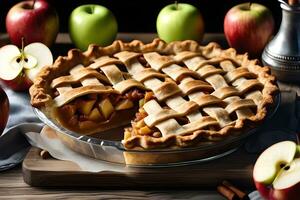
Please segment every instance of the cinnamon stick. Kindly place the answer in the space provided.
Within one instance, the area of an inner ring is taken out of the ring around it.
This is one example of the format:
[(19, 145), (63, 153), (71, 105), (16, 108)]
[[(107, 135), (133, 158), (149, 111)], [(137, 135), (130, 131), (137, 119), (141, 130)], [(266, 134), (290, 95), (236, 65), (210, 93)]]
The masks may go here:
[(239, 198), (240, 199), (246, 200), (249, 199), (248, 195), (244, 192), (234, 186), (230, 183), (228, 181), (224, 180), (222, 183), (222, 184), (235, 193)]
[(218, 186), (217, 189), (218, 192), (227, 199), (230, 200), (249, 200), (249, 198), (247, 194), (236, 187), (232, 185), (232, 184), (225, 180), (224, 180), (221, 185)]
[(231, 190), (225, 186), (224, 185), (220, 185), (217, 187), (217, 191), (223, 196), (227, 199), (230, 200), (240, 200), (240, 198)]

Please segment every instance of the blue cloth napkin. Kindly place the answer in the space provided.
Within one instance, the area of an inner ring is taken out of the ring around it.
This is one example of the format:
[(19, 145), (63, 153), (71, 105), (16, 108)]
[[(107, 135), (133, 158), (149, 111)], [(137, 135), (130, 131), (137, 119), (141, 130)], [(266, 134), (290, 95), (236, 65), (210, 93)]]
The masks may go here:
[(5, 91), (9, 99), (10, 105), (10, 113), (7, 125), (0, 139), (0, 171), (6, 170), (14, 167), (23, 161), (30, 147), (30, 145), (25, 138), (22, 133), (25, 133), (31, 131), (39, 132), (41, 130), (42, 124), (38, 118), (36, 117), (30, 104), (29, 96), (27, 92), (15, 92), (8, 88), (3, 85), (1, 85)]
[(15, 92), (8, 88), (2, 85), (9, 99), (10, 105), (10, 113), (7, 125), (5, 132), (11, 127), (12, 127), (21, 123), (30, 122), (37, 122), (39, 123), (40, 121), (36, 116), (33, 111), (32, 107), (30, 104), (30, 100), (28, 92)]
[(30, 148), (30, 144), (27, 141), (23, 134), (23, 133), (30, 132), (40, 132), (41, 128), (42, 128), (42, 124), (38, 123), (22, 123), (17, 125), (16, 125), (6, 130), (5, 134), (4, 135), (0, 137), (0, 171), (2, 171), (10, 169), (21, 163), (24, 159), (27, 153)]

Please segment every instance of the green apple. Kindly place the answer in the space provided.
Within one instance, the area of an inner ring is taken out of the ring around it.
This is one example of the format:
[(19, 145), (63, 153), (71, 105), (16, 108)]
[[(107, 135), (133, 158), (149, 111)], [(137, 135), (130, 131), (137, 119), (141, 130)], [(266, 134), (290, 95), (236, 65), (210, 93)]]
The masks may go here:
[(83, 5), (78, 7), (73, 10), (70, 16), (69, 21), (69, 31), (71, 39), (76, 46), (82, 50), (86, 50), (91, 43), (96, 44), (102, 46), (106, 46), (112, 43), (115, 39), (118, 31), (118, 27), (116, 19), (111, 11), (105, 7), (98, 5), (92, 4)]
[(162, 39), (167, 42), (182, 40), (193, 40), (201, 42), (204, 32), (204, 22), (201, 14), (198, 9), (194, 6), (189, 4), (182, 3), (168, 5), (161, 10), (157, 18), (156, 26), (158, 35)]

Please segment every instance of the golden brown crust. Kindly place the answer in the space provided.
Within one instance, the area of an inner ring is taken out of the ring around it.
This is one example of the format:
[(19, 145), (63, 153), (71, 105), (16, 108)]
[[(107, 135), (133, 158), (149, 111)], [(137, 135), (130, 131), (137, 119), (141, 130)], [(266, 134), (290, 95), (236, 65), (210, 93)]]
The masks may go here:
[(96, 58), (105, 55), (112, 55), (122, 51), (149, 52), (155, 51), (164, 54), (173, 54), (177, 52), (186, 51), (190, 51), (201, 52), (205, 55), (209, 56), (213, 56), (212, 50), (219, 49), (219, 45), (215, 43), (211, 43), (206, 46), (200, 46), (197, 42), (188, 40), (181, 42), (175, 42), (168, 44), (159, 39), (155, 39), (152, 43), (146, 44), (140, 41), (136, 40), (129, 43), (125, 43), (119, 40), (115, 41), (112, 45), (105, 47), (101, 47), (94, 45), (90, 45), (87, 51), (83, 52), (77, 49), (73, 49), (69, 50), (68, 55), (63, 57), (61, 56), (57, 58), (53, 65), (43, 68), (40, 72), (29, 91), (31, 96), (31, 102), (32, 106), (39, 108), (44, 106), (52, 100), (51, 96), (49, 94), (51, 81), (56, 78), (60, 76), (69, 72), (72, 67), (78, 64), (85, 64), (89, 63), (92, 58)]
[[(203, 56), (209, 60), (199, 64), (194, 70), (195, 71), (205, 64), (211, 64), (218, 63), (222, 60), (228, 60), (248, 68), (249, 72), (239, 68), (234, 72), (228, 73), (228, 81), (233, 82), (241, 76), (246, 77), (253, 77), (254, 73), (258, 81), (255, 87), (261, 87), (262, 98), (259, 102), (255, 102), (258, 106), (257, 113), (249, 118), (239, 119), (232, 124), (227, 125), (218, 131), (204, 130), (195, 131), (191, 134), (178, 135), (172, 134), (158, 138), (139, 135), (136, 135), (123, 141), (125, 148), (129, 149), (142, 148), (146, 149), (172, 147), (184, 147), (198, 144), (201, 139), (212, 140), (222, 138), (230, 133), (238, 133), (250, 127), (256, 126), (267, 116), (267, 107), (274, 102), (274, 95), (278, 90), (275, 84), (275, 77), (271, 75), (269, 67), (260, 67), (257, 60), (249, 60), (247, 54), (241, 55), (237, 54), (235, 50), (231, 48), (223, 50), (215, 43), (210, 43), (205, 46), (200, 46), (197, 42), (193, 41), (172, 42), (168, 44), (159, 39), (155, 39), (151, 44), (144, 44), (140, 41), (135, 40), (129, 43), (125, 43), (121, 41), (115, 41), (112, 45), (103, 48), (94, 45), (90, 45), (87, 51), (83, 53), (77, 50), (70, 50), (67, 57), (59, 57), (52, 66), (45, 67), (39, 74), (30, 90), (31, 99), (31, 103), (34, 107), (43, 108), (51, 104), (53, 99), (50, 94), (51, 90), (50, 85), (52, 80), (70, 71), (70, 68), (76, 65), (81, 64), (85, 65), (90, 64), (90, 60), (106, 55), (111, 56), (122, 51), (131, 51), (139, 53), (156, 52), (163, 54), (176, 54), (180, 52), (185, 52), (183, 56), (187, 58), (197, 55)], [(228, 89), (221, 93), (228, 95), (242, 91), (245, 93), (251, 88), (242, 84), (237, 87), (241, 90), (232, 90)], [(223, 73), (222, 70), (215, 71), (211, 69), (213, 71), (206, 70), (204, 77), (210, 76), (210, 73)], [(178, 92), (172, 86), (173, 95)], [(162, 96), (161, 100), (169, 97)], [(209, 91), (211, 88), (204, 85)], [(246, 102), (247, 104), (252, 105), (252, 102)], [(175, 59), (182, 59), (179, 57), (175, 56)], [(160, 70), (163, 66), (157, 66)], [(172, 82), (169, 83), (171, 89)], [(166, 94), (164, 91), (162, 94)]]

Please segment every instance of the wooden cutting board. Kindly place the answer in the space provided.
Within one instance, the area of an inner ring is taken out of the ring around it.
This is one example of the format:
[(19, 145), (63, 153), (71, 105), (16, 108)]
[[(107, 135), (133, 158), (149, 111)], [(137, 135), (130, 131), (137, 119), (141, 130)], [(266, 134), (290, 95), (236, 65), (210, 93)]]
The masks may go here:
[(63, 187), (98, 187), (111, 189), (122, 188), (126, 189), (133, 188), (157, 188), (161, 189), (172, 188), (214, 188), (224, 180), (228, 180), (235, 184), (248, 188), (253, 187), (252, 174), (253, 165), (258, 155), (246, 153), (242, 147), (232, 154), (216, 160), (203, 163), (186, 166), (165, 168), (130, 168), (129, 172), (123, 173), (118, 173), (109, 171), (97, 173), (85, 172), (81, 171), (77, 164), (69, 161), (62, 161), (51, 158), (47, 159), (42, 159), (39, 154), (40, 150), (32, 147), (23, 163), (23, 176), (26, 183), (32, 186), (40, 186), (44, 187), (48, 186)]

